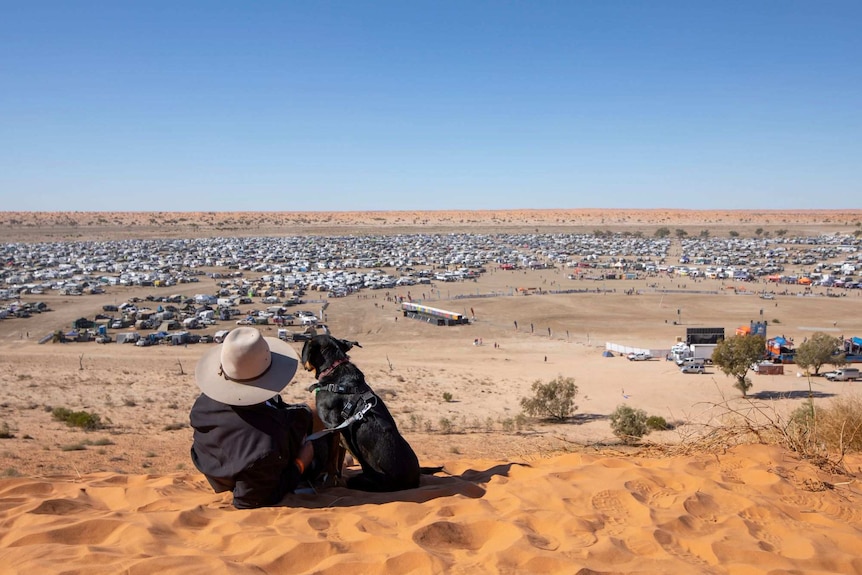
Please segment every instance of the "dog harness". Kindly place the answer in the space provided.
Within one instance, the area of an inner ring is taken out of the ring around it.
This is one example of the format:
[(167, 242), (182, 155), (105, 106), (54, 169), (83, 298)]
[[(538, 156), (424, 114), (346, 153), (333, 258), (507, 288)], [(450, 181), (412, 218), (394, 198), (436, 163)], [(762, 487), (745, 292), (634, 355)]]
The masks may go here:
[[(363, 393), (357, 398), (348, 400), (344, 406), (340, 414), (344, 421), (337, 426), (319, 431), (307, 437), (307, 441), (315, 440), (328, 434), (348, 427), (354, 423), (363, 419), (366, 413), (377, 404), (377, 396), (369, 389)], [(354, 387), (336, 383), (322, 384), (319, 381), (308, 387), (308, 391), (314, 391), (315, 395), (321, 390), (344, 395), (355, 395), (361, 391)], [(331, 373), (337, 366), (350, 362), (348, 357), (335, 362), (318, 376), (319, 379)]]
[[(357, 404), (353, 400), (349, 400), (342, 411), (341, 415), (346, 418), (342, 423), (335, 427), (321, 430), (307, 437), (306, 441), (312, 441), (331, 433), (348, 427), (354, 423), (363, 419), (366, 413), (377, 404), (377, 398), (372, 391), (368, 391), (358, 398)], [(357, 410), (359, 403), (364, 403), (363, 407)]]

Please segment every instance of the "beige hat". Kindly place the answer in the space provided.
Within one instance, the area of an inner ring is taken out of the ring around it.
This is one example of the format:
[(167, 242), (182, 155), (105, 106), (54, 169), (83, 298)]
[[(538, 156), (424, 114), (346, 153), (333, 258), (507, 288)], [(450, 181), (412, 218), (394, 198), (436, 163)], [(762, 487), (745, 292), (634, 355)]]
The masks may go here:
[(257, 404), (266, 401), (284, 389), (296, 373), (299, 361), (296, 353), (290, 345), (277, 338), (265, 337), (255, 328), (241, 327), (233, 330), (227, 335), (221, 345), (208, 351), (197, 363), (195, 371), (196, 382), (203, 393), (214, 400), (230, 405), (241, 406)]

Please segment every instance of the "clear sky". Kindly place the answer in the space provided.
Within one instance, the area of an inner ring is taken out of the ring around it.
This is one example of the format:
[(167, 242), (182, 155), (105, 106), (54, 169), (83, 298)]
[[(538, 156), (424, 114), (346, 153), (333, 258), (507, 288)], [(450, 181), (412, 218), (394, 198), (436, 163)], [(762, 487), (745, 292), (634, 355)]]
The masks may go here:
[(524, 1), (432, 0), (271, 2), (76, 0), (0, 0), (0, 210), (234, 210), (299, 211), (561, 208), (862, 208), (862, 4), (859, 0), (629, 1), (605, 0)]

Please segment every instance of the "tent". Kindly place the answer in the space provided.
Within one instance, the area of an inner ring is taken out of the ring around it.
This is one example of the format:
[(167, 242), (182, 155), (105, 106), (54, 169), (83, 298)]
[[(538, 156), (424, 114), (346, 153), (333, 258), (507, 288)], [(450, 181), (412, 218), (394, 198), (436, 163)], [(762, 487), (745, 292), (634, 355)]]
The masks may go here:
[(614, 357), (614, 355), (610, 350), (606, 350), (602, 352), (602, 356), (605, 357)]

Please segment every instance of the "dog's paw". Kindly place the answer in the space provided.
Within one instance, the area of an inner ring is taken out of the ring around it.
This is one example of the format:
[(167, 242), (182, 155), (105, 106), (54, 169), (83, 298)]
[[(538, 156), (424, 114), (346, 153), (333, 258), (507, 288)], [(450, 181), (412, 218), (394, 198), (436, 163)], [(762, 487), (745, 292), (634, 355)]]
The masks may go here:
[(335, 474), (329, 473), (325, 473), (319, 477), (317, 483), (319, 487), (326, 488), (342, 487), (346, 486), (346, 480), (341, 476)]

